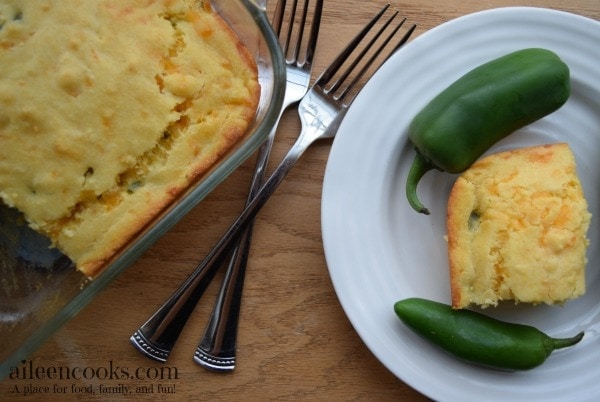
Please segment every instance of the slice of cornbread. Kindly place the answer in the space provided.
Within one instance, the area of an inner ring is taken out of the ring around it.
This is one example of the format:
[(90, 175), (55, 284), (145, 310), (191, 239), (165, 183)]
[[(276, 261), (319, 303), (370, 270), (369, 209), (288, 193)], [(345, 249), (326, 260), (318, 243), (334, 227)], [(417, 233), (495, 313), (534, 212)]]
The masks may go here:
[(80, 0), (34, 1), (0, 0), (0, 196), (3, 202), (22, 211), (31, 226), (47, 236), (89, 276), (94, 276), (108, 259), (148, 223), (156, 214), (203, 174), (244, 135), (256, 112), (260, 91), (254, 59), (231, 29), (211, 8), (209, 0)]
[(574, 156), (566, 143), (559, 143), (502, 152), (485, 157), (475, 163), (459, 177), (453, 187), (448, 201), (447, 222), (452, 304), (454, 308), (463, 308), (471, 305), (492, 306), (505, 299), (520, 302), (555, 304), (583, 295), (585, 291), (585, 273), (587, 241), (586, 237), (591, 217), (576, 171)]

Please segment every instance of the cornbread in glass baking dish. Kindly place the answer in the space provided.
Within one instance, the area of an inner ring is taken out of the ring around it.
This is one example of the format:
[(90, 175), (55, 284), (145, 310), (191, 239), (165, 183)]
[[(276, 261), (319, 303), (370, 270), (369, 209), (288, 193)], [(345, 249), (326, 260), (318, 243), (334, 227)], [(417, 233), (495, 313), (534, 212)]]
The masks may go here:
[(0, 0), (0, 197), (5, 204), (20, 211), (31, 228), (44, 235), (87, 276), (94, 277), (106, 266), (106, 262), (165, 207), (201, 177), (243, 137), (255, 116), (261, 93), (255, 59), (230, 26), (213, 10), (209, 1), (177, 0), (104, 0), (34, 1)]
[[(237, 37), (238, 60), (250, 56), (258, 71), (260, 97), (246, 132), (207, 169), (194, 177), (191, 169), (164, 188), (173, 189), (162, 201), (166, 206), (145, 224), (112, 214), (115, 221), (122, 218), (133, 224), (139, 223), (136, 233), (107, 261), (87, 270), (93, 278), (76, 268), (72, 261), (53, 245), (48, 237), (33, 230), (21, 212), (0, 202), (0, 379), (6, 376), (71, 318), (75, 316), (107, 286), (164, 234), (200, 203), (220, 183), (256, 151), (271, 131), (278, 118), (285, 91), (286, 74), (285, 61), (276, 35), (264, 10), (253, 0), (217, 0), (189, 2), (178, 0), (164, 1), (98, 1), (94, 4), (103, 4), (113, 11), (121, 7), (122, 13), (132, 24), (138, 14), (139, 23), (152, 20), (173, 38), (191, 43), (184, 35), (204, 20), (220, 17), (220, 24), (225, 23)], [(160, 56), (169, 68), (163, 79), (154, 76), (148, 81), (148, 93), (163, 98), (167, 105), (183, 102), (171, 112), (174, 117), (185, 115), (181, 107), (200, 99), (201, 93), (185, 101), (187, 95), (171, 93), (165, 88), (186, 81), (183, 57), (169, 52)], [(16, 23), (27, 23), (26, 5), (76, 7), (87, 6), (87, 1), (42, 1), (29, 2), (0, 0), (0, 54), (19, 43), (7, 39), (8, 33), (13, 37), (18, 31)], [(91, 34), (95, 29), (110, 41), (125, 40), (132, 35), (129, 28), (119, 32), (114, 27), (104, 32), (95, 17), (92, 25), (69, 20), (61, 21), (61, 25), (80, 24), (82, 29), (73, 37), (61, 36), (69, 40)], [(107, 82), (84, 89), (97, 91), (101, 88), (118, 88), (114, 96), (122, 96), (131, 79), (142, 81), (142, 77), (130, 75), (122, 67), (114, 66), (121, 75), (106, 78)], [(153, 182), (128, 181), (126, 201), (130, 193), (146, 187), (157, 190), (169, 180), (169, 173), (156, 171)], [(40, 57), (47, 59), (48, 75), (59, 70), (59, 52), (45, 46)], [(182, 13), (161, 13), (162, 18), (144, 17), (135, 9), (149, 7), (157, 11), (161, 5)], [(7, 125), (15, 116), (5, 114), (4, 103), (0, 108), (0, 134), (4, 145)], [(4, 80), (5, 75), (0, 75), (0, 102), (5, 102), (12, 83)], [(100, 111), (90, 111), (78, 120), (81, 127), (89, 127), (89, 121), (100, 115)], [(206, 82), (209, 89), (217, 85), (223, 92), (222, 99), (226, 101), (229, 90), (226, 82)], [(134, 51), (127, 48), (127, 54), (119, 56), (115, 51), (107, 50), (116, 60), (135, 60)], [(121, 100), (104, 101), (105, 111), (118, 102), (134, 111), (135, 106)], [(95, 170), (83, 174), (80, 186), (88, 180), (104, 168), (92, 166)], [(27, 155), (27, 163), (42, 164), (43, 156)], [(209, 38), (214, 34), (208, 29), (195, 32), (197, 40), (204, 41), (201, 33)], [(37, 101), (46, 109), (44, 92), (36, 92)], [(205, 141), (186, 140), (186, 144), (211, 142), (208, 127)], [(136, 99), (130, 96), (132, 102), (149, 104), (149, 96)], [(139, 67), (140, 71), (151, 68), (141, 61), (130, 65)], [(100, 145), (106, 149), (115, 148), (115, 139)], [(145, 48), (166, 49), (158, 43), (145, 44)], [(34, 65), (32, 60), (17, 65), (19, 70)], [(19, 102), (26, 111), (29, 103), (13, 97), (11, 102)], [(143, 203), (135, 206), (145, 210), (150, 217), (150, 208)], [(144, 37), (129, 41), (140, 47)], [(132, 176), (119, 174), (118, 178), (123, 183)], [(175, 148), (165, 139), (158, 142), (169, 144), (168, 155)], [(178, 192), (186, 179), (191, 185)], [(154, 35), (152, 39), (159, 42), (165, 38)], [(65, 119), (74, 127), (73, 116)], [(195, 117), (188, 112), (187, 119), (191, 122)], [(0, 169), (15, 168), (4, 163)], [(234, 100), (231, 111), (240, 106)], [(181, 73), (182, 80), (175, 80), (177, 72)], [(86, 153), (93, 148), (78, 147)], [(177, 166), (186, 166), (187, 162), (182, 160)], [(148, 71), (161, 71), (157, 66)], [(151, 193), (148, 200), (156, 200)], [(170, 127), (179, 128), (178, 122)], [(199, 119), (198, 125), (207, 123)], [(155, 138), (164, 136), (162, 131)]]
[(476, 162), (456, 180), (449, 197), (447, 223), (452, 302), (453, 308), (464, 308), (471, 305), (494, 306), (504, 300), (529, 303), (559, 304), (583, 295), (585, 291), (586, 250), (589, 242), (587, 236), (591, 215), (576, 170), (575, 159), (567, 143), (556, 143), (511, 150), (489, 155)]

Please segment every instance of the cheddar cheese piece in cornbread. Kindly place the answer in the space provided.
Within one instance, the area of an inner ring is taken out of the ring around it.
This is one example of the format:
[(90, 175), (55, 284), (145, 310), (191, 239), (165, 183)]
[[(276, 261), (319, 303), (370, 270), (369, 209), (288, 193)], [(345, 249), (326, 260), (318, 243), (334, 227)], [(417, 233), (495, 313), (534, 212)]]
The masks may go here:
[(485, 157), (476, 162), (456, 180), (448, 200), (447, 222), (452, 304), (454, 308), (463, 308), (470, 305), (493, 306), (504, 300), (532, 303), (561, 303), (585, 294), (586, 237), (591, 217), (576, 171), (574, 156), (566, 143), (557, 143), (502, 152)]
[(95, 276), (106, 262), (167, 205), (213, 166), (245, 133), (256, 112), (260, 91), (254, 59), (231, 29), (211, 8), (209, 1), (177, 0), (94, 0), (32, 1), (0, 0), (0, 196), (4, 203), (21, 211), (32, 228), (44, 234), (87, 275)]

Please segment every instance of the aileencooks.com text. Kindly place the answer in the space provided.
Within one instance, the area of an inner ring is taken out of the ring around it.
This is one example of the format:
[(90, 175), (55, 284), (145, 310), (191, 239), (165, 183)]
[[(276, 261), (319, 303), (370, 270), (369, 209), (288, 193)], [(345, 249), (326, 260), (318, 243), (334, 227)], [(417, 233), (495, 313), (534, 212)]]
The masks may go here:
[(37, 365), (31, 360), (23, 360), (19, 366), (11, 367), (10, 372), (7, 378), (14, 380), (96, 380), (104, 381), (111, 380), (123, 381), (126, 380), (150, 380), (154, 381), (173, 380), (178, 380), (178, 371), (176, 367), (159, 366), (153, 367), (130, 367), (116, 364), (111, 360), (107, 361), (105, 365), (101, 365), (94, 367)]

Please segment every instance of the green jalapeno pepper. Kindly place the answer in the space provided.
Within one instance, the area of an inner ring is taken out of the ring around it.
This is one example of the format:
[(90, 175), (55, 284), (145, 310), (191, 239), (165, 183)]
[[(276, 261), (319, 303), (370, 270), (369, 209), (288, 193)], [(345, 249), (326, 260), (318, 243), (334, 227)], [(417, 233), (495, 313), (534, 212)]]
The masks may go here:
[(419, 212), (429, 214), (418, 198), (416, 192), (418, 182), (427, 171), (435, 169), (451, 173), (462, 173), (491, 146), (513, 132), (555, 111), (566, 102), (570, 94), (570, 80), (569, 67), (554, 53), (546, 49), (532, 48), (516, 51), (486, 63), (468, 72), (439, 94), (416, 115), (409, 126), (409, 138), (417, 153), (409, 173), (406, 185), (407, 198), (412, 207)]
[(532, 326), (504, 322), (470, 310), (457, 310), (448, 305), (420, 298), (409, 298), (394, 303), (394, 309), (399, 318), (412, 330), (452, 354), (466, 361), (488, 367), (509, 371), (527, 370), (541, 365), (554, 350), (571, 346), (579, 342), (583, 337), (583, 332), (571, 338), (565, 339), (552, 338)]

